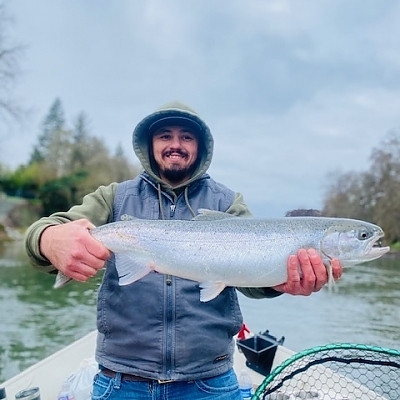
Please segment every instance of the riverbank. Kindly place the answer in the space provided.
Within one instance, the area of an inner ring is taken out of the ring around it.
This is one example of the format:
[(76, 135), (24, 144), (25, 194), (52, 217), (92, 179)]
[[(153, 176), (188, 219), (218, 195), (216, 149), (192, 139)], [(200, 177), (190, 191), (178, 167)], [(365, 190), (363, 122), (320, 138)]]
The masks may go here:
[[(0, 242), (4, 241), (17, 240), (22, 239), (24, 232), (28, 226), (40, 217), (40, 206), (32, 203), (32, 202), (22, 198), (16, 197), (10, 197), (0, 193)], [(383, 256), (389, 258), (400, 257), (400, 241), (390, 245), (391, 250)]]
[(0, 241), (7, 241), (12, 240), (9, 233), (8, 226), (9, 225), (8, 220), (8, 215), (11, 210), (20, 202), (14, 198), (10, 198), (4, 194), (0, 194)]
[(23, 236), (26, 229), (30, 224), (39, 218), (39, 206), (25, 199), (18, 197), (10, 197), (0, 193), (0, 242), (15, 240), (20, 240)]

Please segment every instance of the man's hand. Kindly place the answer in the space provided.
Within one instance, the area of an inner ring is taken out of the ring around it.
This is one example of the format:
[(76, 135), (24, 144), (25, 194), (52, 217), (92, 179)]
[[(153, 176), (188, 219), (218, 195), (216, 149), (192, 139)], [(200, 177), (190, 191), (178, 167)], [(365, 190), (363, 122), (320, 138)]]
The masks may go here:
[(55, 267), (69, 277), (75, 280), (84, 282), (95, 275), (98, 271), (104, 267), (106, 261), (111, 255), (109, 251), (98, 241), (91, 236), (89, 232), (95, 226), (85, 219), (79, 220), (49, 227), (44, 230), (41, 236), (40, 243), (40, 251)]
[[(318, 252), (314, 249), (300, 249), (296, 255), (292, 255), (289, 257), (287, 265), (288, 269), (288, 279), (286, 283), (272, 287), (278, 291), (294, 295), (301, 295), (308, 296), (314, 292), (319, 291), (328, 281), (328, 272)], [(332, 274), (334, 279), (336, 280), (340, 279), (342, 272), (342, 267), (338, 259), (331, 259)]]

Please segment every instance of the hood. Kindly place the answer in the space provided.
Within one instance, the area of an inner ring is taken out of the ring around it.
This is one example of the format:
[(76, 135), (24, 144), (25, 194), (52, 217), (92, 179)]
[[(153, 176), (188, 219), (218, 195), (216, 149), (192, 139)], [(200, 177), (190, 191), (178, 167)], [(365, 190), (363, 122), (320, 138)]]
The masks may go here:
[(199, 147), (199, 160), (197, 168), (190, 179), (190, 180), (179, 186), (185, 186), (189, 183), (195, 180), (205, 173), (210, 166), (212, 158), (214, 141), (210, 129), (194, 110), (183, 104), (177, 101), (166, 104), (151, 114), (142, 119), (135, 128), (133, 134), (133, 148), (135, 153), (144, 169), (156, 182), (160, 183), (164, 186), (171, 187), (160, 179), (154, 164), (150, 158), (150, 132), (156, 125), (161, 125), (163, 120), (184, 120), (191, 125), (198, 128), (194, 130), (198, 133)]

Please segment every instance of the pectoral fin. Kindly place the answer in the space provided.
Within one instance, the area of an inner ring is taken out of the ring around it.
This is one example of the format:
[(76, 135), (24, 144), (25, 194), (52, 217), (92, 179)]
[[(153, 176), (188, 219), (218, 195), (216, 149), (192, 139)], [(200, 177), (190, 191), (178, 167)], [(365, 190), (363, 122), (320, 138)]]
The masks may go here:
[(327, 269), (328, 279), (328, 288), (330, 293), (338, 291), (335, 280), (333, 276), (332, 266), (330, 262), (328, 263), (324, 263)]
[(226, 286), (225, 283), (221, 282), (203, 282), (199, 284), (200, 289), (200, 301), (202, 302), (206, 302), (212, 300), (222, 292)]
[(135, 256), (124, 253), (122, 254), (115, 254), (117, 270), (119, 278), (119, 285), (122, 286), (128, 285), (142, 278), (151, 272), (152, 268), (152, 264), (147, 258), (143, 257), (138, 257), (137, 253)]

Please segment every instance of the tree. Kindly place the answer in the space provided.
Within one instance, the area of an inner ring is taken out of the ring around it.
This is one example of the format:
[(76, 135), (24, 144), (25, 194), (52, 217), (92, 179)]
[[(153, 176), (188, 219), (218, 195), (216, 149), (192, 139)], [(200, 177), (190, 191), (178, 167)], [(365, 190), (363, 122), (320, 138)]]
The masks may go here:
[(78, 173), (69, 175), (45, 183), (41, 188), (39, 192), (39, 196), (42, 206), (42, 215), (46, 216), (58, 211), (67, 211), (72, 206), (82, 199), (77, 199), (77, 188), (80, 182), (86, 178), (86, 175), (83, 171)]
[(12, 172), (4, 173), (0, 174), (0, 188), (7, 194), (11, 196), (18, 196), (26, 198), (35, 198), (37, 194), (38, 189), (40, 186), (40, 173), (38, 170), (38, 164), (32, 164), (29, 166), (19, 166), (16, 170)]
[(34, 146), (29, 163), (10, 174), (3, 173), (0, 177), (0, 185), (10, 192), (24, 194), (29, 192), (29, 197), (34, 197), (40, 200), (43, 207), (44, 216), (54, 211), (67, 209), (73, 205), (79, 203), (86, 194), (97, 189), (99, 186), (132, 178), (139, 173), (139, 168), (132, 165), (125, 156), (122, 147), (118, 146), (113, 156), (102, 140), (90, 134), (88, 118), (82, 111), (75, 120), (72, 129), (67, 126), (61, 101), (58, 97), (52, 104), (42, 123), (38, 143)]
[(400, 240), (400, 137), (398, 133), (394, 132), (390, 132), (380, 144), (380, 146), (374, 149), (371, 156), (372, 163), (371, 168), (371, 173), (374, 177), (375, 186), (373, 202), (374, 204), (374, 218), (377, 223), (385, 227), (385, 236), (390, 241)]
[(4, 121), (11, 117), (17, 120), (23, 116), (23, 111), (15, 99), (13, 93), (17, 77), (20, 75), (19, 59), (23, 50), (22, 46), (14, 44), (8, 36), (8, 28), (12, 21), (6, 11), (4, 2), (0, 2), (0, 119)]
[(400, 132), (389, 132), (381, 143), (373, 149), (370, 157), (371, 165), (368, 171), (362, 172), (349, 172), (331, 175), (326, 180), (330, 183), (325, 193), (323, 210), (323, 214), (328, 216), (356, 218), (372, 222), (381, 226), (385, 232), (385, 239), (389, 244), (400, 240)]
[(71, 169), (73, 172), (81, 170), (85, 168), (87, 164), (87, 155), (86, 153), (87, 149), (90, 145), (89, 125), (88, 118), (84, 112), (81, 112), (78, 116), (75, 122), (73, 132), (73, 143), (71, 155)]
[(33, 152), (31, 156), (31, 162), (39, 162), (44, 160), (48, 154), (55, 132), (59, 131), (64, 129), (65, 122), (64, 111), (60, 99), (57, 97), (51, 106), (49, 111), (42, 123), (42, 132), (39, 136), (38, 143), (34, 148)]
[(326, 191), (324, 199), (323, 214), (328, 216), (337, 217), (342, 217), (364, 219), (371, 221), (373, 218), (372, 203), (373, 191), (371, 191), (375, 185), (374, 180), (370, 173), (359, 173), (354, 171), (341, 174), (332, 174), (326, 179), (331, 184)]
[(139, 169), (132, 167), (124, 153), (123, 147), (119, 144), (116, 149), (115, 154), (111, 161), (113, 171), (114, 181), (120, 182), (131, 178), (139, 173)]
[(65, 123), (64, 111), (62, 105), (61, 100), (57, 98), (53, 103), (49, 111), (42, 124), (42, 132), (39, 137), (38, 143), (35, 147), (31, 156), (30, 163), (36, 162), (43, 163), (45, 174), (50, 176), (53, 180), (71, 172), (71, 162), (72, 144), (73, 140), (71, 131), (66, 128)]

